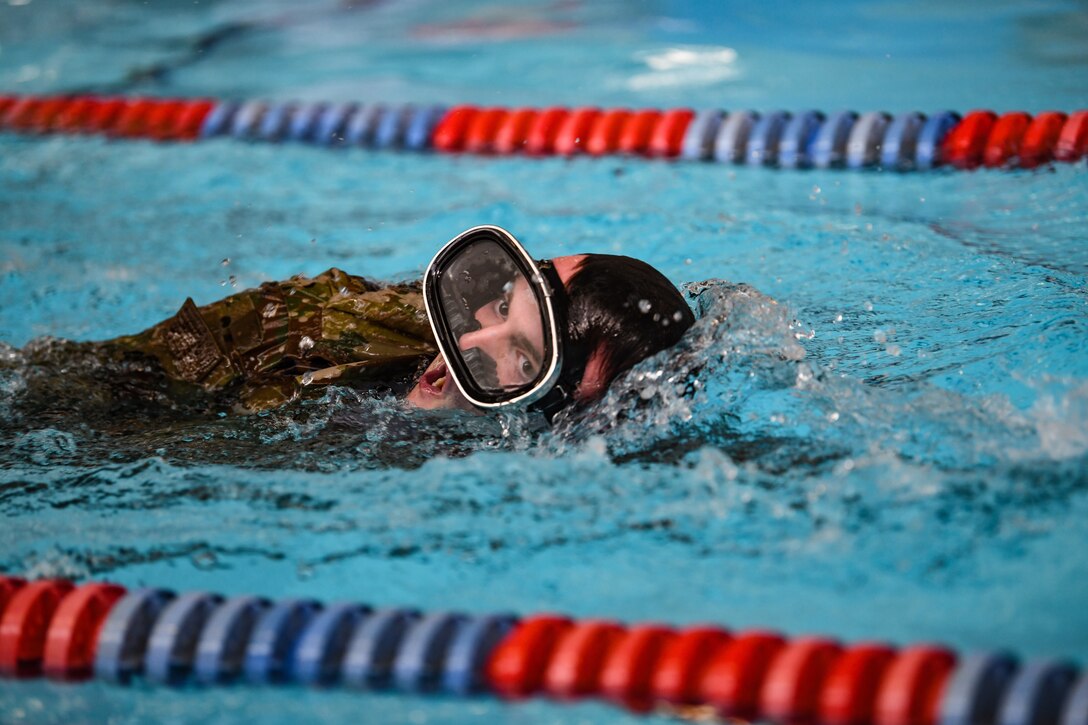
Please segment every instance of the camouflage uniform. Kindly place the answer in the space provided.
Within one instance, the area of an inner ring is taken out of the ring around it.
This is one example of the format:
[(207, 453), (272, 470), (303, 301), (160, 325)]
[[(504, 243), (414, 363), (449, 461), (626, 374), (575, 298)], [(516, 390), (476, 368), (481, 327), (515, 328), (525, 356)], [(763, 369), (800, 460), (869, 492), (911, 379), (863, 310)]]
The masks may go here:
[(236, 390), (242, 408), (249, 411), (266, 410), (299, 396), (305, 386), (382, 382), (411, 375), (437, 353), (418, 284), (383, 286), (334, 268), (313, 278), (294, 277), (284, 282), (270, 282), (199, 308), (190, 297), (175, 316), (137, 335), (123, 337), (104, 343), (125, 357), (141, 353), (157, 359), (167, 379), (185, 389), (196, 386), (211, 394)]

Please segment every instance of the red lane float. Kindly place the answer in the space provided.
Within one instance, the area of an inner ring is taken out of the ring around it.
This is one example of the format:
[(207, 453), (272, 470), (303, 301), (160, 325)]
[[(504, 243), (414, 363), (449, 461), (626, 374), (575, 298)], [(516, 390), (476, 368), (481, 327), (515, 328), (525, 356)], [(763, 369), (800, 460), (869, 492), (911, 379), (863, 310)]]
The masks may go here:
[(499, 129), (509, 115), (507, 110), (500, 108), (489, 108), (483, 110), (476, 115), (469, 124), (465, 132), (464, 151), (471, 153), (482, 154), (492, 153), (494, 149), (494, 139)]
[(527, 697), (541, 689), (548, 664), (559, 638), (574, 625), (572, 619), (556, 615), (541, 615), (524, 620), (498, 645), (487, 664), (487, 676), (489, 684), (499, 695), (509, 698)]
[(604, 664), (612, 650), (625, 633), (623, 627), (615, 622), (599, 620), (589, 620), (577, 624), (564, 632), (555, 647), (544, 675), (543, 689), (557, 699), (569, 699), (598, 693)]
[(48, 99), (33, 97), (24, 97), (18, 99), (10, 105), (2, 120), (0, 120), (0, 127), (4, 127), (19, 131), (24, 131), (28, 129), (30, 121), (38, 110)]
[(700, 685), (700, 692), (703, 700), (714, 706), (721, 716), (745, 719), (755, 719), (759, 711), (760, 695), (769, 668), (778, 654), (786, 645), (786, 639), (774, 632), (750, 631), (740, 635), (718, 653), (705, 670)]
[(679, 632), (675, 638), (668, 642), (661, 655), (651, 681), (651, 690), (654, 698), (678, 705), (696, 704), (702, 700), (699, 686), (706, 670), (714, 655), (732, 639), (729, 631), (716, 627), (693, 627)]
[(570, 113), (568, 109), (559, 107), (552, 107), (541, 111), (534, 120), (528, 132), (525, 147), (527, 153), (533, 155), (549, 155), (555, 153), (555, 142), (559, 132), (565, 123)]
[(1066, 114), (1059, 112), (1045, 112), (1035, 117), (1024, 133), (1020, 146), (1019, 155), (1019, 166), (1023, 168), (1032, 168), (1051, 161), (1054, 156), (1054, 150), (1061, 132), (1066, 120)]
[(956, 654), (944, 647), (920, 645), (905, 649), (895, 658), (886, 671), (875, 704), (873, 722), (877, 725), (936, 725), (943, 688), (956, 663)]
[(77, 133), (82, 131), (84, 123), (94, 109), (100, 105), (100, 101), (94, 98), (85, 97), (74, 100), (63, 108), (54, 119), (52, 130), (59, 133)]
[(28, 126), (29, 130), (39, 133), (47, 133), (51, 131), (56, 118), (67, 106), (71, 105), (72, 99), (64, 98), (53, 98), (47, 100), (40, 105), (28, 122)]
[(611, 109), (596, 117), (594, 122), (588, 133), (588, 138), (585, 143), (585, 150), (587, 154), (597, 156), (614, 154), (618, 149), (620, 137), (624, 127), (631, 115), (631, 111), (624, 109)]
[(554, 153), (565, 156), (570, 156), (584, 150), (589, 134), (597, 120), (601, 115), (600, 109), (591, 107), (585, 107), (573, 110), (564, 120), (557, 132), (553, 147)]
[(40, 671), (41, 661), (48, 625), (62, 597), (74, 587), (70, 582), (62, 580), (39, 580), (18, 588), (11, 596), (0, 619), (0, 675), (14, 677), (35, 675)]
[(1005, 114), (996, 120), (987, 138), (982, 159), (984, 165), (993, 168), (1007, 165), (1018, 158), (1022, 137), (1031, 123), (1031, 117), (1023, 112), (1014, 112)]
[(86, 118), (82, 130), (87, 133), (104, 133), (111, 128), (115, 121), (121, 114), (129, 103), (123, 99), (107, 99), (92, 109)]
[(433, 133), (432, 140), (435, 149), (444, 152), (458, 152), (463, 150), (465, 139), (469, 126), (480, 111), (477, 107), (466, 105), (453, 107), (437, 125)]
[(680, 155), (687, 130), (695, 115), (692, 109), (683, 108), (666, 111), (654, 129), (648, 149), (649, 155), (656, 157), (673, 158)]
[(58, 606), (46, 633), (42, 662), (42, 667), (46, 676), (55, 679), (72, 679), (88, 677), (91, 673), (98, 637), (102, 624), (113, 606), (126, 591), (123, 587), (106, 583), (89, 583), (69, 592)]
[(989, 136), (997, 117), (992, 111), (978, 110), (970, 113), (962, 119), (958, 125), (951, 130), (945, 140), (942, 150), (942, 158), (952, 166), (962, 169), (971, 169), (979, 166)]
[(186, 102), (178, 114), (170, 133), (169, 138), (185, 141), (198, 139), (203, 123), (215, 105), (213, 101), (198, 100)]
[(174, 136), (174, 125), (179, 114), (186, 104), (179, 100), (168, 100), (157, 103), (148, 113), (145, 120), (146, 136), (158, 141), (172, 140)]
[(619, 139), (617, 149), (620, 153), (628, 155), (641, 155), (647, 152), (654, 131), (661, 119), (661, 112), (654, 109), (649, 109), (636, 112), (632, 115), (624, 126)]
[(493, 147), (494, 153), (506, 155), (519, 152), (526, 147), (531, 129), (538, 116), (538, 110), (530, 108), (520, 108), (509, 114), (496, 133), (494, 138)]
[(772, 661), (760, 694), (760, 712), (762, 716), (780, 722), (792, 722), (811, 721), (816, 714), (823, 685), (833, 666), (842, 653), (842, 649), (838, 642), (829, 639), (812, 637), (798, 639), (788, 644)]
[(1055, 147), (1054, 158), (1059, 161), (1070, 162), (1077, 161), (1088, 153), (1088, 110), (1071, 113), (1062, 129)]
[(670, 628), (658, 625), (642, 625), (633, 627), (613, 646), (603, 665), (600, 680), (600, 690), (603, 696), (636, 712), (649, 711), (653, 706), (652, 679), (665, 648), (678, 634)]
[(881, 644), (870, 644), (862, 643), (847, 649), (830, 670), (824, 683), (818, 709), (818, 720), (826, 725), (862, 725), (871, 722), (877, 694), (885, 673), (895, 657), (895, 652), (891, 647)]

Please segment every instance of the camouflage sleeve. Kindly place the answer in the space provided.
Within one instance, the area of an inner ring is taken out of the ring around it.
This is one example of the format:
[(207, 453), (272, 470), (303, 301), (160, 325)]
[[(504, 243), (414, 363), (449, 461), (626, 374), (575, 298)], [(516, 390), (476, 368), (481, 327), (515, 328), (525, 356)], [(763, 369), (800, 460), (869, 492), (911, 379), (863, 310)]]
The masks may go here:
[(168, 378), (193, 384), (213, 393), (237, 386), (244, 409), (264, 410), (295, 398), (308, 385), (370, 381), (412, 370), (437, 352), (417, 285), (384, 286), (333, 268), (313, 278), (295, 277), (287, 281), (268, 283), (198, 308), (190, 298), (173, 317), (140, 334), (111, 341), (124, 348), (141, 351), (158, 358)]

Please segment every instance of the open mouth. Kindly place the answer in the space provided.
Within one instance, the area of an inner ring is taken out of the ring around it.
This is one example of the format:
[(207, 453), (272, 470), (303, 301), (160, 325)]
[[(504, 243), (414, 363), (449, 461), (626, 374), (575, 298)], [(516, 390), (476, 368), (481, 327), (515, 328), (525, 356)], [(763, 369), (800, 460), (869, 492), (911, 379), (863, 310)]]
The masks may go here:
[(444, 395), (446, 387), (450, 382), (447, 375), (447, 368), (444, 362), (425, 372), (421, 378), (419, 384), (420, 389), (426, 394), (439, 397)]

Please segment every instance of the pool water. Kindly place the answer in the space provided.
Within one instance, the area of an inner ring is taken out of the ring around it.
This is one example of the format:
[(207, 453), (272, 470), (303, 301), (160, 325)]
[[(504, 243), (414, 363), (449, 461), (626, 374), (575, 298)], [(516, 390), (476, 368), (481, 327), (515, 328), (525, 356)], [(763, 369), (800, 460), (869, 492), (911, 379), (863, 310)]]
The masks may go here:
[[(1088, 661), (1088, 181), (1084, 162), (1037, 170), (914, 174), (783, 171), (622, 159), (542, 159), (431, 156), (215, 141), (189, 145), (0, 136), (0, 571), (175, 587), (471, 611), (555, 611), (636, 621), (703, 622), (897, 642), (938, 641), (966, 650), (996, 647)], [(89, 2), (72, 5), (20, 0), (0, 6), (0, 90), (19, 93), (77, 90), (211, 97), (787, 109), (1069, 111), (1088, 106), (1088, 12), (1077, 2), (764, 2), (314, 2)], [(677, 349), (639, 365), (592, 410), (540, 435), (518, 414), (487, 418), (408, 413), (395, 400), (369, 399), (344, 389), (258, 417), (109, 419), (73, 414), (64, 370), (57, 370), (57, 401), (30, 413), (19, 402), (32, 376), (21, 347), (57, 345), (43, 337), (93, 341), (140, 330), (174, 313), (188, 295), (200, 305), (262, 281), (337, 267), (383, 280), (416, 279), (441, 242), (480, 222), (506, 226), (539, 257), (595, 250), (644, 258), (684, 288), (701, 319)], [(374, 722), (624, 722), (626, 715), (599, 704), (499, 703), (294, 689), (169, 690), (0, 681), (0, 719), (6, 722), (285, 722), (365, 716)]]

